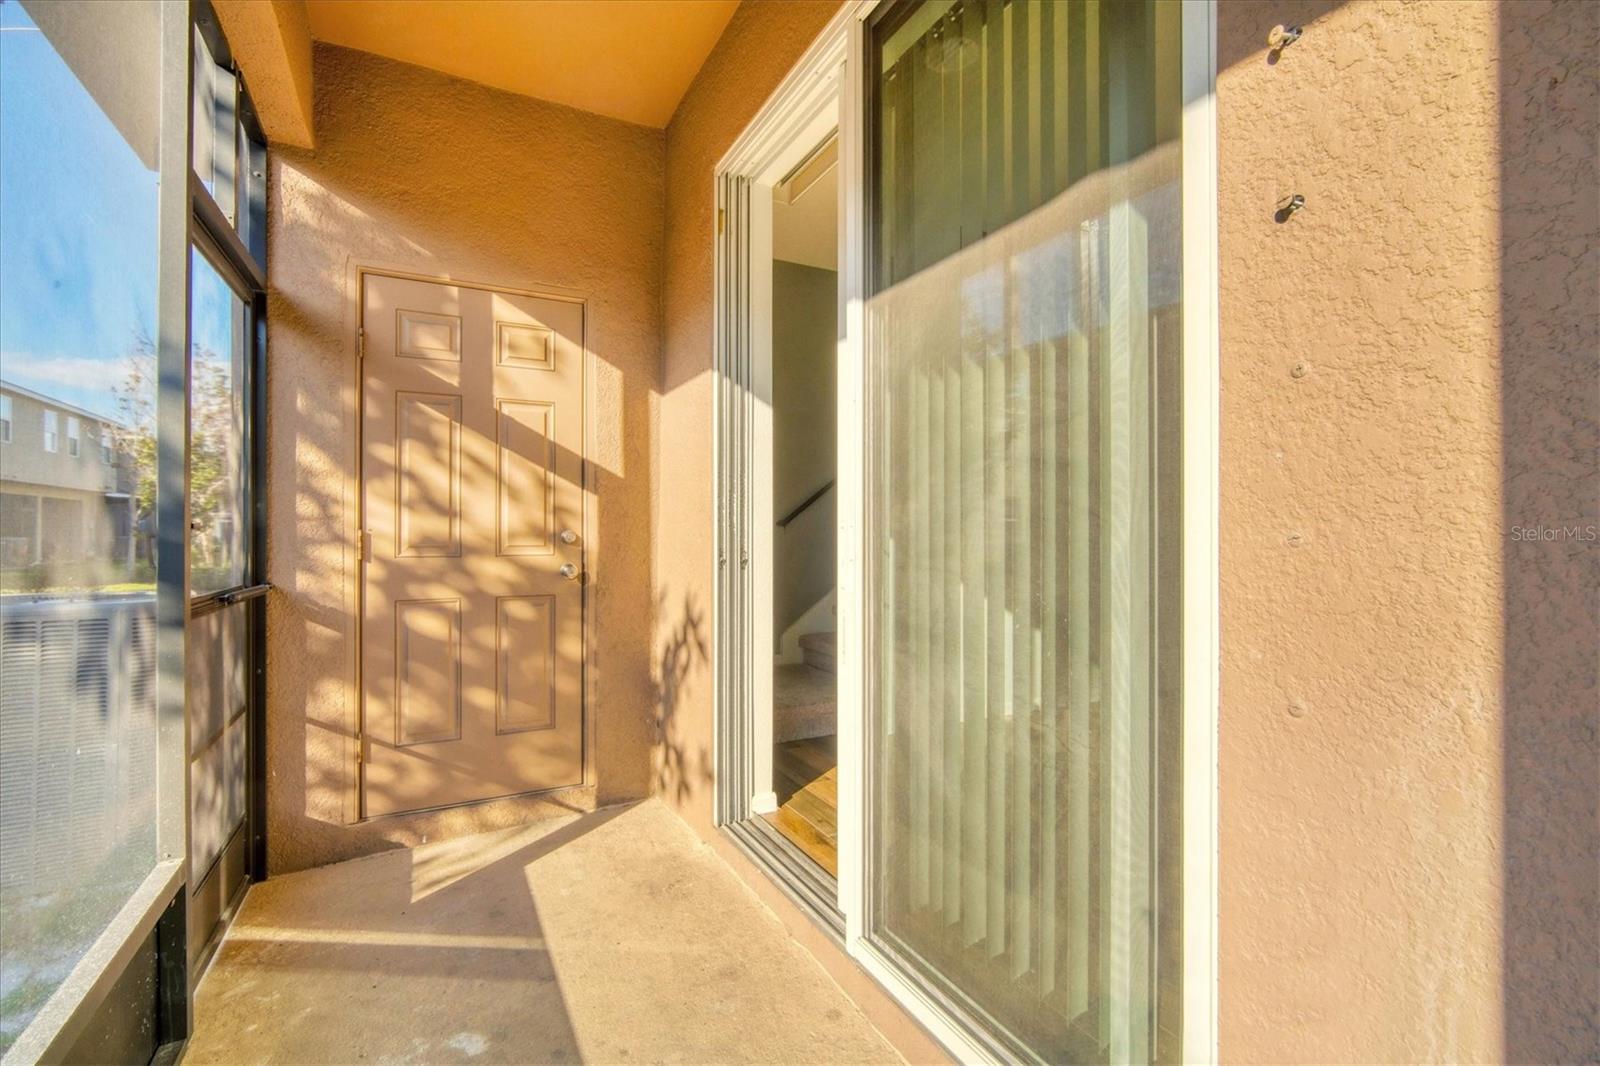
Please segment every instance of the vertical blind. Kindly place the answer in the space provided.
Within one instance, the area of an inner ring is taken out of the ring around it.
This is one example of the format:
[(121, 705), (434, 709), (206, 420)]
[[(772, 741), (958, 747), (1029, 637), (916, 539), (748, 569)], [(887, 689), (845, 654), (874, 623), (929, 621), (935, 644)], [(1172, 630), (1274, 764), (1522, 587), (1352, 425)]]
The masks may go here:
[(1014, 1051), (1051, 1060), (1134, 1062), (1177, 1058), (1180, 876), (1178, 587), (1180, 298), (1179, 243), (1180, 5), (1159, 0), (947, 1), (897, 3), (873, 21), (869, 163), (873, 281), (868, 310), (871, 583), (871, 935)]

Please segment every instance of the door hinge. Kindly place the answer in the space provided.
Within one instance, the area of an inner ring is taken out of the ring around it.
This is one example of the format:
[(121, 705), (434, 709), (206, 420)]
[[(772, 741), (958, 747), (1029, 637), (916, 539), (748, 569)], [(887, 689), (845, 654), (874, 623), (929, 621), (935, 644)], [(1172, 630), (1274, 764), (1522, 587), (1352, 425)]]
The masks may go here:
[(356, 539), (357, 561), (365, 561), (370, 552), (370, 545), (371, 535), (369, 530), (364, 529), (359, 531)]
[(357, 744), (356, 751), (356, 760), (358, 764), (364, 763), (364, 734), (358, 732), (355, 739)]
[(358, 359), (364, 359), (365, 353), (365, 334), (364, 327), (358, 327)]
[(718, 207), (717, 216), (717, 232), (720, 236), (724, 231), (725, 223), (725, 209)]

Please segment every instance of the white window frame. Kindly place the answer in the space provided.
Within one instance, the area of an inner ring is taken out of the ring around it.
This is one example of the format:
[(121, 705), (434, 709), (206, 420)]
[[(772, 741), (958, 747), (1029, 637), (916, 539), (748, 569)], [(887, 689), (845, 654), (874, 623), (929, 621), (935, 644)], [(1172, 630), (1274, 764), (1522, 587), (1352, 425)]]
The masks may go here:
[(76, 416), (68, 414), (66, 418), (66, 428), (67, 450), (69, 457), (77, 458), (81, 456), (81, 448), (82, 426), (81, 420)]
[(100, 443), (101, 457), (103, 464), (111, 466), (114, 462), (114, 440), (110, 426), (100, 426)]
[(13, 427), (13, 402), (11, 394), (0, 394), (0, 443), (12, 443)]
[(44, 409), (42, 420), (42, 445), (45, 452), (54, 454), (59, 452), (59, 413), (52, 409)]
[[(785, 145), (807, 129), (820, 92), (837, 92), (842, 203), (839, 265), (843, 329), (838, 351), (838, 813), (838, 906), (843, 915), (843, 947), (907, 1012), (960, 1061), (986, 1061), (994, 1053), (928, 990), (870, 942), (865, 925), (869, 841), (863, 820), (866, 746), (866, 664), (863, 657), (866, 488), (866, 439), (864, 136), (865, 19), (880, 0), (847, 0), (715, 168), (715, 335), (719, 418), (713, 424), (719, 473), (749, 460), (728, 454), (743, 439), (761, 439), (760, 378), (729, 380), (725, 354), (742, 343), (759, 356), (770, 317), (770, 289), (750, 284), (738, 265), (742, 238), (748, 263), (770, 254), (759, 225), (742, 237), (736, 225), (724, 230), (731, 176), (770, 174)], [(1183, 440), (1183, 867), (1183, 1058), (1191, 1062), (1217, 1061), (1217, 844), (1219, 348), (1217, 298), (1216, 0), (1183, 0), (1182, 86)], [(720, 659), (749, 657), (748, 628), (725, 616), (734, 583), (748, 581), (746, 551), (759, 550), (763, 531), (770, 538), (770, 515), (749, 517), (755, 542), (729, 543), (723, 511), (760, 504), (760, 482), (743, 476), (732, 499), (718, 480), (718, 531), (712, 560), (718, 583), (716, 812), (721, 825), (748, 808), (748, 785), (759, 777), (761, 732), (734, 712), (741, 696), (761, 708), (748, 678)], [(771, 624), (770, 582), (755, 581), (752, 610)], [(778, 866), (760, 863), (792, 896), (799, 897)], [(759, 196), (739, 216), (761, 220)], [(765, 410), (766, 444), (770, 449), (770, 412)], [(731, 781), (747, 795), (728, 796)]]

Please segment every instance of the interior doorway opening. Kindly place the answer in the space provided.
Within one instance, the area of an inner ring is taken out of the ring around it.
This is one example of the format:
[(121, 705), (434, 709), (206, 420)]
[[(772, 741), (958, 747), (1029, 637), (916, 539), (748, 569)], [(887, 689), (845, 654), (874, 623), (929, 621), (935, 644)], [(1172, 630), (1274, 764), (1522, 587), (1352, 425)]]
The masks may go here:
[(848, 701), (849, 626), (840, 634), (842, 580), (849, 574), (839, 532), (851, 467), (839, 463), (849, 392), (838, 388), (839, 354), (846, 335), (845, 291), (848, 136), (841, 137), (842, 60), (786, 95), (740, 138), (718, 167), (717, 497), (718, 825), (822, 927), (842, 940), (846, 929), (839, 904), (841, 840), (839, 751), (849, 752)]
[(761, 813), (777, 830), (831, 876), (837, 876), (837, 674), (835, 660), (837, 629), (837, 325), (839, 318), (838, 232), (839, 200), (837, 131), (832, 131), (775, 185), (772, 192), (771, 313), (771, 488), (774, 516), (770, 559), (773, 648), (771, 693), (773, 810)]

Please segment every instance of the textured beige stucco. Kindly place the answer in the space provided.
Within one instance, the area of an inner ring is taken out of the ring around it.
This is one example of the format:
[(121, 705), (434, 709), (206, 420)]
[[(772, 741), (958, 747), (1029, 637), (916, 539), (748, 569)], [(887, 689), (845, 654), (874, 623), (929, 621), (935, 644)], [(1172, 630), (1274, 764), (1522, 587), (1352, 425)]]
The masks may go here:
[[(1596, 366), (1597, 6), (1577, 3), (1300, 3), (1220, 5), (1219, 89), (1222, 389), (1221, 520), (1221, 1056), (1229, 1062), (1591, 1061), (1597, 1045), (1597, 873), (1596, 616), (1600, 545), (1517, 543), (1512, 527), (1596, 522)], [(1275, 23), (1305, 24), (1305, 36), (1270, 64), (1266, 36)], [(1273, 222), (1275, 202), (1297, 192), (1307, 207), (1286, 224)]]
[(213, 8), (240, 69), (246, 72), (246, 82), (259, 119), (272, 145), (308, 148), (313, 145), (313, 48), (308, 16), (303, 0), (213, 0)]
[[(490, 89), (370, 55), (321, 45), (316, 48), (316, 151), (276, 149), (270, 173), (269, 436), (269, 622), (268, 645), (269, 867), (277, 873), (427, 839), (514, 824), (545, 813), (646, 796), (650, 790), (650, 498), (649, 400), (659, 371), (663, 133)], [(590, 351), (588, 601), (591, 639), (586, 701), (593, 720), (594, 786), (543, 799), (518, 799), (352, 825), (355, 634), (355, 268), (364, 264), (521, 289), (556, 290), (586, 299), (586, 341)]]
[(661, 500), (656, 517), (656, 589), (660, 603), (654, 660), (663, 691), (657, 776), (660, 793), (705, 834), (712, 824), (712, 703), (710, 661), (712, 635), (714, 496), (712, 420), (714, 166), (837, 9), (836, 1), (814, 3), (744, 3), (735, 14), (667, 126), (663, 360), (659, 418)]
[(655, 773), (658, 793), (720, 852), (910, 1062), (944, 1061), (939, 1047), (712, 825), (713, 710), (711, 680), (713, 576), (712, 332), (713, 328), (713, 174), (720, 158), (837, 9), (836, 1), (779, 3), (746, 1), (737, 11), (667, 127), (666, 218), (662, 384), (657, 411), (659, 501), (655, 510), (656, 635), (652, 663), (661, 702), (657, 707), (659, 740)]

